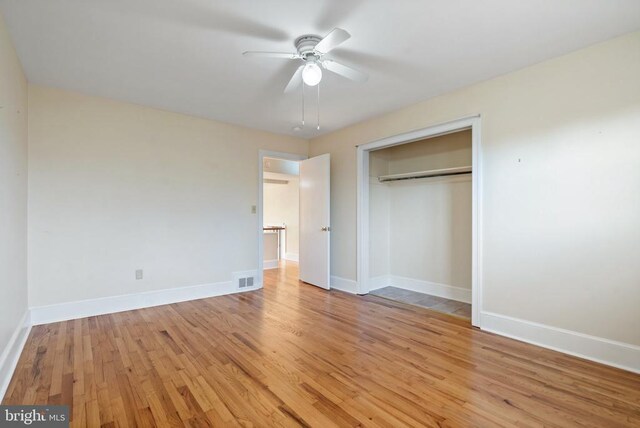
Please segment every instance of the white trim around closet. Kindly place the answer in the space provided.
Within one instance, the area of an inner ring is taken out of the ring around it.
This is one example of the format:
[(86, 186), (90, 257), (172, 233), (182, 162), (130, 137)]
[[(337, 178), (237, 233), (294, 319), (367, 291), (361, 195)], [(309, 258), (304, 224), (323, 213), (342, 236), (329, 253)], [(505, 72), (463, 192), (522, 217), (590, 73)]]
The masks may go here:
[(481, 147), (481, 116), (476, 115), (389, 137), (357, 146), (357, 280), (358, 294), (367, 294), (371, 288), (369, 284), (369, 195), (369, 152), (375, 150), (413, 142), (428, 138), (469, 129), (472, 131), (472, 272), (472, 326), (481, 327), (482, 293), (482, 268), (481, 241), (482, 192), (481, 173), (482, 168)]

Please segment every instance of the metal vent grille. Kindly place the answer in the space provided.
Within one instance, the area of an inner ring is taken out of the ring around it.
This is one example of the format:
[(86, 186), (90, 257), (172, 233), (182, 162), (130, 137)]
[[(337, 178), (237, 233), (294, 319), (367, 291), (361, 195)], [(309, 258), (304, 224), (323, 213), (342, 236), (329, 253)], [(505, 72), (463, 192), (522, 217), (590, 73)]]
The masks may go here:
[(255, 284), (253, 275), (250, 277), (244, 277), (238, 278), (238, 288), (241, 288), (239, 289), (245, 288), (254, 287)]

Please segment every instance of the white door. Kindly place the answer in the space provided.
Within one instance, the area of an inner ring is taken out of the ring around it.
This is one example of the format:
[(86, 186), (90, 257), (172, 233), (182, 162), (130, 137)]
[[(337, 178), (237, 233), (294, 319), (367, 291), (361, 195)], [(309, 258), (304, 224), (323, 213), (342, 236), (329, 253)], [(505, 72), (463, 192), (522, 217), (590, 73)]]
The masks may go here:
[(330, 289), (330, 154), (325, 154), (300, 162), (300, 199), (300, 211), (299, 264), (300, 280), (326, 289)]

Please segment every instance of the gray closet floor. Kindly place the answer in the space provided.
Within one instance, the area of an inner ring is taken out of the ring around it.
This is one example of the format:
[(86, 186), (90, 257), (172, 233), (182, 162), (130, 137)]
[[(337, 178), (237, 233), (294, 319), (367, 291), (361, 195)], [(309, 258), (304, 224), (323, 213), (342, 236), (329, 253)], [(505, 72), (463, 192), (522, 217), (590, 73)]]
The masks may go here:
[(389, 299), (424, 307), (429, 309), (462, 317), (469, 319), (471, 318), (471, 305), (467, 303), (457, 301), (412, 291), (390, 286), (370, 291), (370, 294)]

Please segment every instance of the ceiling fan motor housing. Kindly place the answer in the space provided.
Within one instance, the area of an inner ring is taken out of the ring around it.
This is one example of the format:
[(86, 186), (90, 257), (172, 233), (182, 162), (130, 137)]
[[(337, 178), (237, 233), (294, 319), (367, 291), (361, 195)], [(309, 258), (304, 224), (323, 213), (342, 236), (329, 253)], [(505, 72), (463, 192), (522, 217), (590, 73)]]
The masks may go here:
[(340, 45), (351, 37), (347, 31), (340, 28), (334, 28), (329, 34), (324, 37), (312, 34), (305, 34), (295, 39), (294, 44), (297, 53), (258, 51), (245, 51), (242, 55), (291, 60), (302, 60), (303, 64), (299, 66), (285, 87), (285, 92), (289, 92), (298, 87), (301, 82), (309, 86), (317, 86), (322, 78), (323, 69), (354, 81), (364, 82), (369, 78), (367, 74), (330, 59), (325, 59), (325, 55)]
[(315, 46), (321, 41), (321, 37), (314, 35), (304, 35), (297, 38), (294, 43), (298, 53), (305, 61), (312, 56), (318, 59), (318, 55), (314, 51)]

